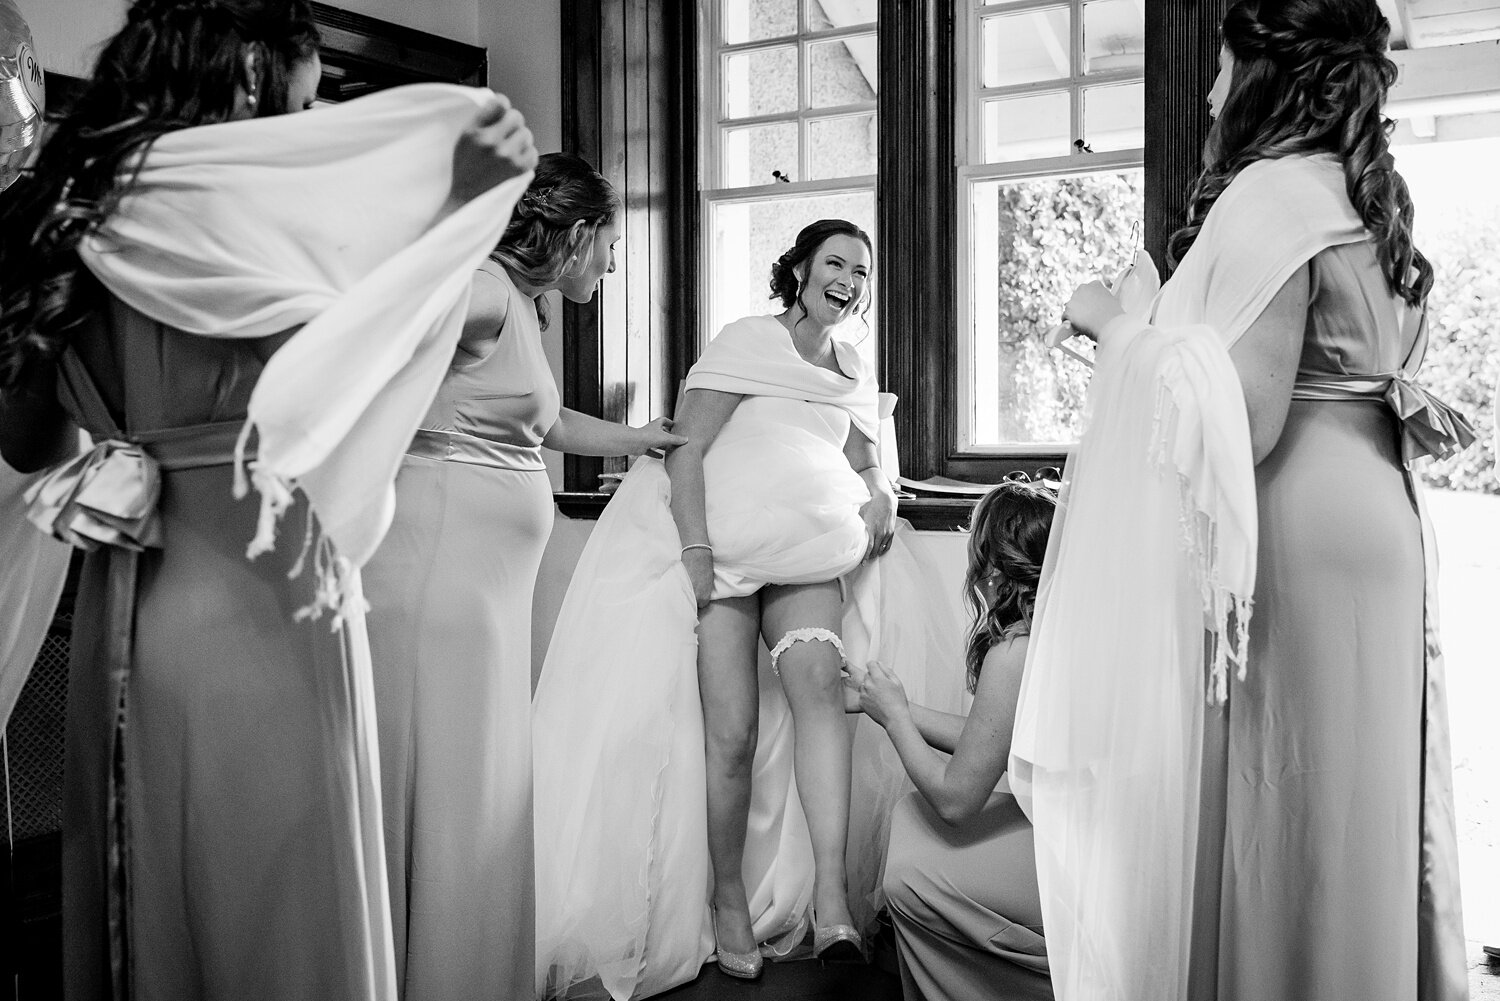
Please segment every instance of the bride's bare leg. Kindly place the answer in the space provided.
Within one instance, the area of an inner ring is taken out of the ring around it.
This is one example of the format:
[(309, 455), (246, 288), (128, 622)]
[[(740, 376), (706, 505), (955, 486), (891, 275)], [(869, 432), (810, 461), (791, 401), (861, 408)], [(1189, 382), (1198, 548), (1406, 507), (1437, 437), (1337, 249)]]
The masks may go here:
[(759, 699), (756, 668), (759, 597), (752, 596), (711, 601), (699, 614), (698, 676), (705, 725), (708, 843), (714, 878), (713, 898), (722, 948), (734, 952), (749, 952), (755, 948), (742, 872), (742, 865), (750, 801), (752, 767), (757, 743)]
[[(793, 717), (795, 737), (794, 764), (797, 787), (810, 830), (815, 862), (814, 906), (820, 926), (850, 922), (845, 864), (851, 775), (851, 736), (844, 713), (841, 677), (842, 655), (828, 640), (815, 639), (793, 643), (779, 656), (779, 674)], [(768, 587), (762, 591), (761, 626), (766, 645), (773, 649), (790, 631), (812, 627), (840, 633), (842, 614), (841, 592), (837, 581), (818, 584)]]

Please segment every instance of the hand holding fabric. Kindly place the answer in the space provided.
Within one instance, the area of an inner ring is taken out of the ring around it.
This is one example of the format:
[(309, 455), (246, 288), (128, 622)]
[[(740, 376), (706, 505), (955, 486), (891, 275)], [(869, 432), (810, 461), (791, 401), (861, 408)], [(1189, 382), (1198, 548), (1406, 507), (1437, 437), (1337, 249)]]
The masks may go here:
[(637, 429), (638, 445), (631, 450), (631, 455), (649, 454), (660, 457), (670, 450), (687, 443), (688, 439), (684, 436), (672, 433), (673, 421), (667, 417), (660, 417)]
[(860, 508), (860, 515), (866, 527), (868, 545), (864, 558), (865, 563), (884, 554), (889, 550), (895, 532), (897, 516), (897, 505), (895, 497), (889, 489), (872, 490), (871, 499)]
[(714, 581), (714, 562), (711, 549), (693, 548), (682, 552), (682, 561), (688, 573), (697, 607), (705, 607), (711, 599)]

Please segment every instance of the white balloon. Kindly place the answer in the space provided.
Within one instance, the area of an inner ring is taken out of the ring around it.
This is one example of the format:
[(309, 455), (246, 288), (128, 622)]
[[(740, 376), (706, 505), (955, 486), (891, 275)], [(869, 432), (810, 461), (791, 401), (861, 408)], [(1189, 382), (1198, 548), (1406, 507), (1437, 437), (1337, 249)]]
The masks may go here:
[(45, 78), (40, 62), (36, 56), (29, 27), (12, 0), (0, 0), (0, 192), (9, 186), (29, 160), (41, 136), (45, 103)]

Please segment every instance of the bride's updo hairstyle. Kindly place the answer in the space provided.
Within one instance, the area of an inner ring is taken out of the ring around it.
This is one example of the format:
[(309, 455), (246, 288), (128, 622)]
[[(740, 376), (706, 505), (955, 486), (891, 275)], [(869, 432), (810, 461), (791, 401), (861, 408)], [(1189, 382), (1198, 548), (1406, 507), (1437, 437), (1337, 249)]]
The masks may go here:
[[(809, 224), (800, 231), (793, 245), (773, 263), (771, 269), (769, 298), (779, 300), (784, 308), (800, 307), (803, 318), (809, 313), (802, 299), (802, 283), (795, 271), (814, 256), (825, 241), (840, 234), (861, 240), (870, 252), (873, 260), (874, 250), (869, 234), (853, 223), (842, 219), (823, 219)], [(867, 282), (864, 301), (855, 314), (862, 316), (869, 310), (872, 299)]]
[(491, 258), (506, 268), (512, 277), (534, 287), (552, 286), (570, 273), (585, 271), (591, 263), (596, 232), (613, 220), (620, 208), (620, 199), (609, 181), (583, 159), (570, 153), (558, 152), (540, 156), (533, 180), (515, 208), (510, 221)]
[(137, 0), (129, 6), (123, 27), (104, 45), (89, 80), (68, 117), (57, 124), (31, 169), (0, 197), (0, 275), (5, 279), (0, 299), (0, 393), (17, 385), (35, 361), (56, 357), (88, 306), (74, 300), (78, 242), (107, 218), (131, 183), (130, 165), (162, 135), (182, 128), (224, 122), (234, 115), (238, 92), (249, 87), (244, 65), (248, 54), (259, 54), (261, 70), (254, 98), (259, 117), (288, 112), (288, 83), (293, 66), (317, 53), (319, 37), (307, 0)]
[(1206, 142), (1202, 172), (1191, 190), (1187, 222), (1169, 241), (1169, 260), (1174, 267), (1191, 247), (1216, 200), (1243, 169), (1253, 162), (1296, 154), (1331, 153), (1342, 163), (1348, 197), (1374, 239), (1378, 259), (1390, 289), (1410, 304), (1420, 304), (1433, 284), (1432, 268), (1412, 241), (1413, 206), (1404, 181), (1395, 171), (1388, 138), (1392, 125), (1380, 111), (1398, 70), (1387, 54), (1390, 25), (1374, 0), (1240, 0), (1231, 6), (1222, 25), (1222, 40), (1235, 60), (1229, 93)]
[[(1030, 633), (1035, 602), (1056, 503), (1052, 490), (1040, 484), (1003, 482), (988, 492), (976, 505), (971, 517), (968, 564), (964, 589), (965, 600), (973, 617), (965, 655), (968, 690), (975, 691), (985, 656), (993, 645)], [(994, 601), (985, 600), (983, 584), (993, 582)]]

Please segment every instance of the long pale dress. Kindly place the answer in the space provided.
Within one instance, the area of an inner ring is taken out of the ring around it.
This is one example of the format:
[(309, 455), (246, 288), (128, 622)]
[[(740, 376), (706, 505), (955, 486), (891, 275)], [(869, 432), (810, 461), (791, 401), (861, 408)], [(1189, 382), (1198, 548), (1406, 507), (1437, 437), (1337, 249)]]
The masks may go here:
[[(161, 464), (160, 546), (138, 553), (106, 545), (86, 555), (77, 599), (70, 660), (63, 815), (64, 988), (69, 999), (364, 999), (380, 996), (370, 971), (389, 961), (383, 918), (373, 926), (367, 908), (385, 900), (380, 861), (368, 858), (360, 832), (374, 808), (356, 770), (356, 744), (370, 708), (348, 673), (360, 630), (293, 618), (312, 601), (313, 574), (288, 575), (298, 548), (286, 545), (251, 562), (244, 550), (256, 527), (258, 501), (232, 499), (231, 453), (270, 343), (211, 339), (179, 333), (108, 297), (65, 359), (59, 397), (95, 441), (136, 441)], [(291, 539), (303, 534), (309, 510), (299, 494), (282, 528)]]
[(905, 1001), (961, 1001), (989, 997), (1018, 1001), (1051, 1001), (1053, 994), (1048, 974), (1032, 826), (1006, 787), (992, 793), (981, 812), (957, 826), (940, 819), (919, 792), (910, 793), (897, 806), (892, 817), (884, 886), (896, 934)]
[[(710, 917), (703, 720), (697, 679), (696, 609), (669, 503), (671, 485), (662, 461), (645, 458), (633, 468), (602, 515), (575, 570), (538, 683), (534, 711), (538, 885), (538, 990), (558, 995), (574, 985), (622, 999), (655, 995), (694, 977), (715, 949)], [(850, 432), (879, 436), (873, 375), (852, 344), (834, 340), (841, 372), (826, 371), (801, 360), (785, 328), (773, 317), (750, 317), (731, 324), (705, 349), (686, 386), (745, 394), (704, 457), (705, 511), (715, 558), (714, 597), (754, 594), (766, 585), (845, 580), (844, 642), (851, 660), (861, 664), (873, 654), (902, 674), (914, 700), (956, 712), (962, 694), (950, 671), (926, 686), (924, 665), (953, 663), (960, 629), (943, 599), (946, 587), (920, 566), (900, 535), (886, 557), (860, 568), (867, 537), (859, 511), (870, 495), (842, 451)], [(813, 879), (811, 843), (794, 780), (792, 720), (782, 687), (761, 658), (759, 724), (743, 872), (755, 935), (769, 954), (789, 951), (806, 933)], [(848, 854), (851, 908), (859, 920), (874, 917), (889, 809), (908, 784), (883, 732), (868, 722), (856, 729)]]
[(559, 396), (544, 354), (534, 302), (518, 291), (496, 264), (483, 269), (509, 288), (509, 311), (492, 349), (481, 360), (460, 350), (402, 465), (396, 481), (397, 513), (390, 532), (365, 571), (379, 726), (384, 812), (398, 981), (407, 1000), (529, 997), (533, 986), (534, 898), (531, 797), (531, 608), (536, 575), (553, 520), (552, 493), (539, 445), (559, 413)]
[(1232, 683), (1228, 706), (1207, 716), (1193, 998), (1251, 1001), (1314, 998), (1401, 1001), (1463, 997), (1462, 971), (1447, 970), (1441, 942), (1461, 926), (1453, 871), (1446, 721), (1439, 664), (1428, 662), (1429, 623), (1424, 595), (1430, 563), (1416, 488), (1403, 464), (1402, 427), (1386, 397), (1393, 376), (1412, 375), (1426, 346), (1420, 316), (1391, 295), (1369, 241), (1325, 249), (1311, 260), (1311, 299), (1293, 401), (1280, 440), (1256, 470), (1260, 544), (1248, 677)]

